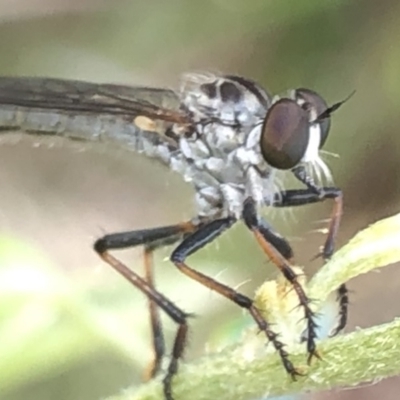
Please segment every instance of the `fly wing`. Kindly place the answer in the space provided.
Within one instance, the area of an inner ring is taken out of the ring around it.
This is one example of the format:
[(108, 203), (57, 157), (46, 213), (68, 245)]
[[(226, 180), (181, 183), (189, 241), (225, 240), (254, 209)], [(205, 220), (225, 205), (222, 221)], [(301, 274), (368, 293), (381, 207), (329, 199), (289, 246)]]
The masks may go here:
[(179, 111), (180, 102), (178, 97), (173, 90), (142, 87), (135, 87), (106, 84), (97, 84), (80, 81), (42, 78), (20, 78), (0, 77), (0, 106), (18, 106), (30, 109), (54, 110), (77, 113), (122, 115), (134, 117), (138, 115), (142, 115), (151, 118), (183, 123), (187, 121), (186, 115)]
[(173, 90), (152, 88), (89, 83), (81, 81), (41, 78), (0, 77), (0, 130), (20, 130), (24, 132), (45, 135), (65, 136), (71, 139), (87, 141), (104, 141), (113, 142), (140, 151), (148, 148), (147, 153), (151, 153), (150, 145), (156, 146), (161, 143), (177, 148), (177, 143), (164, 134), (173, 123), (184, 124), (191, 123), (188, 115), (180, 109), (180, 100)]

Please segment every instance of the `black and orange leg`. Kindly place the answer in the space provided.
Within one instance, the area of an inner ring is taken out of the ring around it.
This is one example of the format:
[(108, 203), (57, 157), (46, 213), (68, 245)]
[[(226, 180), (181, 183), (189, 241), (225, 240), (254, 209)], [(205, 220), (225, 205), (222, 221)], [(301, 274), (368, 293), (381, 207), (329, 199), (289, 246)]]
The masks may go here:
[(330, 337), (334, 337), (335, 336), (339, 333), (346, 327), (348, 314), (348, 309), (349, 301), (348, 290), (345, 284), (342, 284), (337, 290), (337, 299), (339, 306), (339, 320), (338, 324), (334, 330), (330, 335)]
[[(180, 271), (210, 289), (225, 297), (241, 307), (247, 309), (259, 328), (267, 337), (277, 351), (287, 372), (295, 379), (297, 375), (301, 375), (295, 368), (289, 359), (288, 354), (284, 348), (284, 344), (278, 340), (278, 336), (271, 328), (260, 312), (254, 305), (252, 299), (202, 273), (195, 270), (186, 264), (185, 259), (212, 241), (230, 227), (236, 220), (230, 217), (222, 219), (216, 220), (204, 225), (184, 239), (173, 252), (171, 256), (171, 260)], [(176, 343), (177, 352), (173, 356), (165, 381), (169, 387), (172, 378), (176, 372), (176, 366), (178, 359), (182, 356), (179, 352), (182, 346), (180, 346)]]
[[(336, 187), (318, 187), (311, 176), (307, 172), (303, 166), (299, 166), (292, 170), (295, 177), (307, 187), (304, 189), (284, 190), (275, 195), (275, 200), (272, 206), (277, 207), (288, 207), (301, 206), (314, 203), (321, 202), (327, 199), (333, 199), (334, 203), (328, 229), (328, 233), (322, 251), (317, 255), (321, 255), (326, 261), (333, 255), (335, 241), (338, 231), (343, 209), (343, 198), (342, 191)], [(338, 297), (340, 308), (340, 323), (336, 332), (344, 328), (347, 322), (347, 316), (348, 296), (346, 286), (342, 285), (338, 290)], [(312, 347), (312, 344), (308, 344), (308, 347)]]
[[(148, 298), (150, 322), (151, 333), (152, 331), (153, 349), (154, 353), (153, 358), (146, 370), (144, 376), (145, 380), (148, 380), (156, 376), (160, 370), (163, 357), (165, 353), (165, 341), (161, 322), (159, 308), (156, 302), (150, 298)], [(153, 269), (153, 254), (154, 248), (148, 245), (144, 249), (144, 255), (145, 279), (151, 288), (155, 288)]]
[[(199, 225), (189, 222), (176, 225), (158, 228), (120, 233), (107, 235), (96, 241), (94, 248), (101, 258), (146, 295), (149, 300), (150, 316), (151, 327), (153, 336), (154, 355), (154, 359), (148, 371), (148, 377), (153, 377), (159, 372), (162, 360), (165, 350), (164, 337), (159, 312), (160, 308), (172, 319), (179, 325), (177, 337), (181, 337), (186, 335), (187, 327), (187, 319), (188, 315), (178, 308), (168, 299), (155, 289), (152, 264), (152, 253), (157, 248), (174, 243), (181, 240), (189, 233), (197, 229)], [(134, 247), (139, 245), (144, 245), (145, 276), (143, 279), (110, 254), (108, 250), (119, 249), (124, 249), (130, 247)], [(167, 397), (168, 400), (173, 398)]]
[(319, 254), (326, 260), (330, 258), (334, 251), (335, 240), (337, 235), (343, 210), (343, 195), (341, 190), (336, 187), (318, 187), (311, 176), (307, 172), (303, 166), (299, 166), (291, 170), (295, 177), (308, 188), (301, 190), (293, 190), (283, 191), (279, 193), (280, 201), (273, 205), (276, 207), (288, 207), (300, 205), (304, 205), (314, 203), (321, 202), (327, 199), (332, 199), (334, 202), (328, 228), (328, 233), (321, 253)]
[[(331, 198), (334, 202), (330, 219), (327, 236), (321, 252), (316, 256), (321, 256), (327, 261), (332, 255), (334, 251), (336, 237), (338, 232), (343, 209), (343, 195), (341, 190), (336, 187), (318, 187), (302, 165), (292, 170), (295, 177), (308, 188), (305, 189), (280, 191), (276, 196), (276, 202), (272, 205), (275, 207), (287, 207), (300, 206), (324, 201)], [(347, 323), (348, 309), (348, 291), (344, 283), (338, 290), (338, 299), (340, 307), (340, 329), (336, 330), (336, 334), (345, 327)]]
[(316, 330), (317, 326), (314, 313), (309, 305), (310, 301), (298, 279), (298, 275), (294, 271), (292, 267), (291, 260), (293, 257), (293, 253), (287, 241), (273, 230), (271, 226), (263, 219), (258, 215), (255, 203), (253, 199), (249, 198), (244, 202), (243, 214), (243, 218), (246, 225), (253, 233), (258, 243), (269, 258), (280, 270), (283, 275), (293, 287), (299, 299), (300, 305), (304, 310), (305, 319), (307, 324), (307, 330), (308, 334), (307, 339), (308, 362), (310, 362), (314, 356), (319, 358), (315, 341), (317, 335)]
[[(158, 248), (173, 244), (181, 240), (185, 234), (196, 227), (191, 223), (184, 223), (177, 226), (185, 232), (184, 234), (175, 234), (174, 229), (172, 229), (172, 236), (170, 230), (165, 228), (157, 228), (144, 231), (136, 231), (139, 236), (144, 232), (147, 234), (140, 236), (143, 238), (145, 236), (146, 241), (144, 247), (144, 255), (145, 279), (154, 289), (155, 287), (153, 268), (153, 253)], [(148, 380), (156, 376), (160, 370), (163, 357), (165, 353), (165, 344), (160, 315), (160, 310), (157, 304), (150, 298), (148, 298), (149, 304), (150, 325), (152, 334), (154, 355), (153, 359), (146, 370), (144, 376), (145, 380)], [(164, 237), (160, 238), (158, 234), (167, 235)], [(175, 228), (175, 226), (171, 226), (170, 228)]]

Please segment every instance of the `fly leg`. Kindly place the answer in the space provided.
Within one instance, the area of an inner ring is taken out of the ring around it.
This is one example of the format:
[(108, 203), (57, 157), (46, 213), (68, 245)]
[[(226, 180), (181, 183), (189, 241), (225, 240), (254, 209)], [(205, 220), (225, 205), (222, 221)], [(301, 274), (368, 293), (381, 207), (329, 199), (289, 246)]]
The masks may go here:
[(288, 243), (284, 238), (274, 231), (270, 225), (258, 215), (255, 202), (252, 198), (248, 198), (244, 203), (243, 216), (244, 221), (247, 226), (253, 233), (258, 243), (269, 258), (279, 269), (285, 278), (290, 282), (298, 297), (300, 302), (300, 306), (304, 308), (304, 313), (307, 324), (307, 328), (308, 336), (307, 340), (308, 362), (311, 362), (312, 357), (319, 357), (316, 347), (315, 341), (316, 335), (316, 328), (315, 315), (309, 305), (310, 301), (298, 279), (298, 275), (293, 270), (291, 261), (293, 257), (293, 253)]
[(343, 210), (343, 195), (341, 190), (336, 187), (318, 187), (311, 176), (307, 172), (303, 166), (299, 166), (291, 170), (295, 177), (306, 186), (306, 189), (298, 190), (291, 190), (283, 191), (279, 193), (280, 200), (274, 203), (274, 207), (288, 207), (300, 205), (304, 205), (314, 203), (321, 202), (327, 199), (332, 199), (334, 202), (330, 219), (327, 236), (321, 253), (318, 255), (322, 255), (325, 260), (329, 259), (332, 255), (334, 251), (334, 244), (338, 231)]
[[(232, 301), (239, 306), (246, 309), (252, 317), (261, 331), (264, 332), (268, 339), (273, 345), (280, 356), (285, 369), (295, 380), (296, 375), (301, 375), (295, 368), (289, 359), (288, 354), (284, 348), (284, 344), (278, 340), (278, 335), (271, 329), (269, 324), (254, 305), (252, 299), (204, 274), (193, 269), (185, 263), (186, 258), (211, 242), (231, 226), (236, 220), (230, 217), (225, 218), (212, 221), (204, 225), (184, 239), (173, 252), (170, 259), (181, 272), (205, 286)], [(171, 386), (171, 381), (177, 370), (177, 363), (182, 354), (185, 337), (181, 338), (178, 335), (174, 346), (173, 356), (166, 375), (164, 382), (167, 393)]]
[(346, 327), (348, 315), (348, 307), (349, 303), (348, 290), (345, 284), (341, 284), (337, 290), (337, 300), (339, 304), (339, 320), (338, 324), (330, 335), (330, 337), (334, 337), (335, 336), (339, 333)]
[[(334, 204), (328, 228), (328, 233), (322, 250), (320, 254), (326, 260), (330, 258), (334, 251), (334, 244), (338, 231), (343, 209), (343, 198), (342, 191), (336, 187), (318, 187), (315, 183), (311, 176), (309, 176), (303, 166), (292, 169), (293, 175), (307, 187), (303, 189), (284, 190), (277, 193), (272, 206), (277, 207), (286, 207), (301, 206), (314, 203), (321, 202), (327, 199), (334, 199)], [(250, 201), (251, 206), (247, 206), (247, 218), (244, 214), (245, 221), (248, 220), (247, 224), (254, 233), (258, 241), (263, 249), (275, 264), (279, 267), (286, 278), (291, 282), (295, 282), (294, 287), (298, 295), (301, 304), (304, 308), (308, 327), (307, 349), (309, 354), (308, 361), (310, 362), (313, 356), (318, 356), (315, 343), (316, 333), (316, 324), (314, 321), (314, 314), (309, 307), (309, 301), (300, 285), (297, 282), (297, 278), (293, 272), (288, 269), (293, 254), (289, 252), (285, 254), (274, 241), (271, 235), (271, 229), (256, 213), (254, 202)], [(334, 332), (334, 335), (344, 328), (347, 322), (348, 308), (348, 292), (346, 287), (343, 283), (338, 289), (338, 295), (340, 314), (339, 323)], [(283, 257), (279, 257), (274, 250), (278, 250)]]
[[(123, 276), (136, 287), (145, 294), (149, 301), (150, 320), (153, 340), (154, 358), (147, 371), (147, 378), (153, 378), (160, 370), (162, 359), (165, 353), (165, 348), (164, 337), (159, 312), (160, 308), (173, 320), (179, 325), (178, 331), (185, 331), (188, 314), (184, 312), (176, 306), (167, 298), (155, 289), (153, 272), (152, 257), (153, 251), (157, 248), (171, 244), (181, 240), (190, 232), (197, 229), (197, 225), (190, 222), (158, 228), (119, 233), (107, 235), (97, 240), (94, 245), (95, 250), (103, 260)], [(142, 278), (110, 254), (108, 250), (119, 249), (123, 249), (140, 245), (144, 245), (144, 256), (145, 276)]]
[[(275, 207), (289, 207), (314, 203), (321, 202), (327, 199), (332, 199), (334, 203), (329, 221), (327, 236), (321, 252), (316, 256), (322, 256), (326, 262), (331, 257), (334, 251), (335, 240), (338, 232), (343, 209), (343, 195), (341, 190), (336, 187), (318, 187), (311, 176), (307, 172), (303, 166), (298, 166), (292, 170), (295, 177), (306, 186), (306, 189), (281, 191), (276, 197), (276, 202), (272, 205)], [(347, 325), (349, 297), (348, 296), (348, 289), (344, 283), (337, 290), (337, 296), (339, 303), (340, 316), (338, 325), (333, 334), (334, 336)]]

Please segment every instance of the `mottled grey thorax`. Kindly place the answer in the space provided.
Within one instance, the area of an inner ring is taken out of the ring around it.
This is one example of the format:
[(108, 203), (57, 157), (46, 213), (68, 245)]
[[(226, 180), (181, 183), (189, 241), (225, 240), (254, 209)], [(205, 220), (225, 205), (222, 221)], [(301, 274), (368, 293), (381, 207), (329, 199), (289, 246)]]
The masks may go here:
[[(195, 199), (199, 217), (222, 217), (230, 215), (240, 218), (244, 199), (251, 195), (260, 205), (273, 191), (272, 170), (262, 158), (259, 145), (262, 121), (269, 103), (269, 99), (264, 91), (260, 94), (261, 89), (257, 87), (252, 91), (233, 79), (195, 75), (187, 77), (181, 92), (182, 102), (192, 114), (195, 123), (191, 135), (181, 136), (179, 141), (180, 151), (170, 159), (170, 167), (181, 174), (187, 182), (191, 182), (196, 190)], [(265, 96), (260, 100), (260, 95)]]

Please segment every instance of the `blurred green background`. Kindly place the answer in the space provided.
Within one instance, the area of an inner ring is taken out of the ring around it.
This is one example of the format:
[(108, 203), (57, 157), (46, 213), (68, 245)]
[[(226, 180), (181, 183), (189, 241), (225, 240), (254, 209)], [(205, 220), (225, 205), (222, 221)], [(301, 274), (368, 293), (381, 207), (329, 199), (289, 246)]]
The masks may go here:
[[(290, 88), (308, 87), (318, 91), (331, 104), (357, 92), (333, 117), (333, 127), (326, 149), (340, 157), (326, 156), (337, 184), (345, 193), (345, 210), (337, 246), (344, 244), (359, 228), (399, 211), (400, 97), (400, 4), (394, 0), (259, 1), (219, 0), (198, 1), (68, 0), (0, 0), (0, 74), (48, 76), (103, 82), (177, 87), (181, 73), (189, 71), (208, 71), (240, 74), (254, 79), (274, 93), (281, 93)], [(0, 145), (0, 400), (56, 400), (100, 399), (140, 382), (143, 370), (151, 357), (146, 299), (96, 257), (91, 247), (94, 240), (105, 233), (170, 224), (193, 216), (192, 190), (173, 174), (135, 154), (99, 146), (83, 147), (79, 144), (57, 144), (24, 138)], [(193, 320), (187, 359), (193, 359), (228, 339), (245, 317), (239, 309), (176, 272), (166, 259), (169, 251), (162, 251), (156, 257), (158, 288), (186, 310), (197, 314)], [(262, 281), (274, 278), (277, 272), (266, 260), (250, 234), (240, 225), (191, 259), (191, 264), (250, 295)], [(400, 315), (400, 274), (393, 265), (378, 274), (363, 276), (350, 283), (351, 293), (350, 321), (347, 330), (382, 323)], [(317, 230), (325, 226), (322, 221), (330, 215), (330, 202), (297, 210), (268, 212), (272, 223), (295, 245), (297, 263), (305, 265), (310, 275), (321, 265), (320, 261), (310, 262), (325, 238)], [(396, 378), (350, 391), (335, 391), (305, 396), (313, 399), (398, 398), (400, 380)], [(121, 258), (139, 271), (142, 267), (140, 249), (121, 253)], [(175, 327), (165, 319), (167, 338), (171, 340)]]

